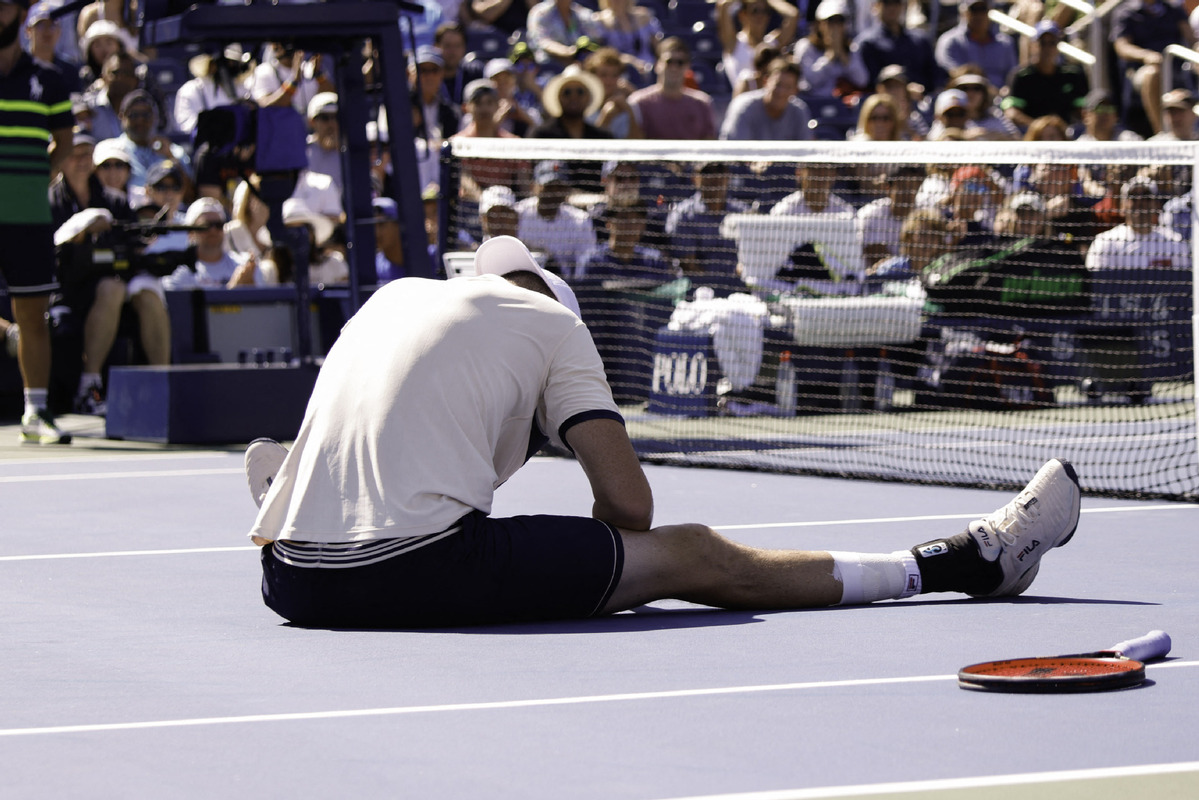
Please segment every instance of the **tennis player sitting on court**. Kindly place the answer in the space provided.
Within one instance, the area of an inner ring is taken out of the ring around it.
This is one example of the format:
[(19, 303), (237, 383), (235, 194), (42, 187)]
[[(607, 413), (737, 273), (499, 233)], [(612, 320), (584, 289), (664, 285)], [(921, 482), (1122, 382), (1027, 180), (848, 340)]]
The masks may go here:
[[(1030, 584), (1045, 552), (1068, 541), (1079, 519), (1080, 497), (1075, 471), (1062, 461), (1049, 461), (1012, 502), (957, 535), (890, 554), (761, 550), (734, 543), (699, 523), (652, 528), (653, 497), (611, 395), (600, 360), (568, 285), (540, 268), (520, 240), (500, 235), (479, 246), (476, 276), (443, 281), (405, 277), (380, 288), (348, 323), (324, 363), (291, 452), (271, 440), (257, 440), (245, 453), (251, 490), (261, 508), (250, 536), (261, 545), (265, 604), (293, 623), (337, 627), (439, 626), (606, 615), (666, 597), (726, 608), (778, 609), (853, 604), (947, 590), (989, 597), (1021, 594)], [(595, 495), (591, 517), (530, 516), (501, 519), (488, 517), (494, 493), (548, 438), (572, 448)]]

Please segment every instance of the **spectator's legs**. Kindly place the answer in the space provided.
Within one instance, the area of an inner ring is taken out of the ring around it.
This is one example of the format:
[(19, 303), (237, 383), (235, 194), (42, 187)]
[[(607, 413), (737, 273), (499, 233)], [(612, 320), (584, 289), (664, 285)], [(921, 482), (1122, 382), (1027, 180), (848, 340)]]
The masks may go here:
[(120, 278), (111, 276), (100, 279), (96, 287), (95, 299), (87, 315), (84, 328), (84, 350), (83, 354), (84, 374), (100, 374), (111, 350), (118, 330), (122, 306), (125, 300), (125, 284)]
[(144, 351), (150, 364), (156, 366), (164, 366), (170, 364), (171, 332), (168, 311), (161, 298), (154, 292), (148, 289), (144, 289), (132, 295), (131, 302), (139, 318), (140, 337)]

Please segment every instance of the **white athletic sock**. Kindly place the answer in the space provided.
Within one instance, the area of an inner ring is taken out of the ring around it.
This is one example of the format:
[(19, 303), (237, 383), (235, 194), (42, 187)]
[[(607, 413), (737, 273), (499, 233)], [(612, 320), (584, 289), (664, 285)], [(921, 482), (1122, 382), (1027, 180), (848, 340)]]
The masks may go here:
[(886, 599), (901, 599), (920, 593), (921, 577), (915, 558), (910, 551), (898, 551), (888, 554), (873, 554), (829, 551), (834, 560), (833, 576), (842, 583), (843, 591), (839, 605), (846, 605), (868, 603)]
[(47, 406), (47, 388), (37, 389), (25, 388), (24, 393), (25, 413), (30, 414), (44, 412)]

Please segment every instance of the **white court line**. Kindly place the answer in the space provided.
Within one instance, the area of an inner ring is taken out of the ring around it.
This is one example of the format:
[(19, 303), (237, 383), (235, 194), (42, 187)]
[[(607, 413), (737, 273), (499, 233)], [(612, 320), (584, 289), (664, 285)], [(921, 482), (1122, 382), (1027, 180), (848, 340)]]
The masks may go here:
[(1160, 775), (1199, 771), (1199, 762), (1179, 762), (1175, 763), (1003, 775), (967, 778), (917, 781), (817, 788), (696, 796), (672, 799), (677, 800), (818, 800), (822, 798), (853, 797), (862, 795), (897, 794), (1026, 785), (1030, 784)]
[[(959, 514), (935, 515), (793, 522), (743, 524), (712, 527), (721, 531), (813, 527), (878, 524), (963, 519), (974, 519), (982, 515), (978, 512)], [(217, 547), (71, 553), (0, 556), (0, 562), (143, 556), (239, 552), (260, 550), (258, 546), (227, 546)], [(1199, 505), (1177, 504), (1165, 505), (1095, 508), (1082, 510), (1082, 514), (1113, 513), (1184, 509), (1199, 509)]]
[[(417, 714), (517, 709), (741, 694), (919, 683), (956, 680), (957, 676), (953, 674), (758, 685), (552, 698), (503, 701), (284, 713), (129, 722), (0, 729), (0, 737), (107, 732), (190, 727), (218, 725), (305, 721), (410, 715)], [(1199, 661), (1148, 665), (1149, 669), (1168, 667), (1199, 667)]]
[(244, 475), (244, 467), (232, 468), (184, 469), (112, 472), (53, 474), (6, 476), (0, 477), (0, 484), (43, 482), (55, 482), (67, 480), (98, 480), (167, 477), (191, 477), (209, 475)]

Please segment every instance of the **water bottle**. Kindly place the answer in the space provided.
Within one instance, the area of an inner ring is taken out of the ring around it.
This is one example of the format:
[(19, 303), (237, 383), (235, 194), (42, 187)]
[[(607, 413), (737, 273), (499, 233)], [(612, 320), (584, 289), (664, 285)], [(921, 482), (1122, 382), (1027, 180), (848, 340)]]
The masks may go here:
[(791, 360), (791, 351), (783, 351), (780, 355), (776, 378), (775, 396), (777, 409), (780, 416), (794, 416), (796, 412), (797, 377), (795, 367)]

